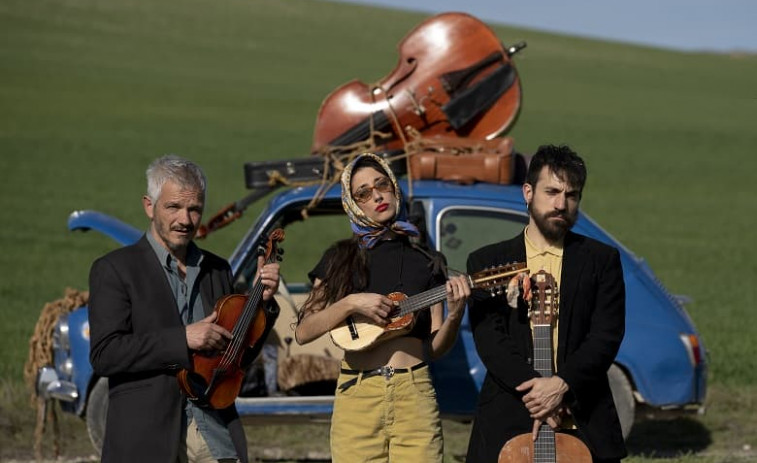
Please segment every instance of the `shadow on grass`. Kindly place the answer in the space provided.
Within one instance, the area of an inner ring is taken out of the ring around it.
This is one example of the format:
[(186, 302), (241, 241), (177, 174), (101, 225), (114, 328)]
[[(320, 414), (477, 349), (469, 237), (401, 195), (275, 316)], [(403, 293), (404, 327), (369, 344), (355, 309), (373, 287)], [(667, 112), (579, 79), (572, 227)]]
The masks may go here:
[(698, 420), (690, 418), (681, 417), (676, 419), (660, 420), (647, 420), (635, 423), (626, 441), (627, 447), (630, 455), (658, 458), (673, 458), (688, 454), (701, 452), (713, 443), (710, 431)]

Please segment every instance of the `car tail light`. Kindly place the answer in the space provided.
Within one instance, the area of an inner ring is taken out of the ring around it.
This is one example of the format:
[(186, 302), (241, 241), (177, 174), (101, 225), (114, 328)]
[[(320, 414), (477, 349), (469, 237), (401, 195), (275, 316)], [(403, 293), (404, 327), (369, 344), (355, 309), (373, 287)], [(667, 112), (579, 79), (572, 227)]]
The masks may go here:
[(685, 346), (691, 362), (693, 367), (697, 367), (702, 364), (703, 360), (702, 350), (699, 341), (698, 336), (694, 334), (681, 334), (680, 337), (682, 341)]

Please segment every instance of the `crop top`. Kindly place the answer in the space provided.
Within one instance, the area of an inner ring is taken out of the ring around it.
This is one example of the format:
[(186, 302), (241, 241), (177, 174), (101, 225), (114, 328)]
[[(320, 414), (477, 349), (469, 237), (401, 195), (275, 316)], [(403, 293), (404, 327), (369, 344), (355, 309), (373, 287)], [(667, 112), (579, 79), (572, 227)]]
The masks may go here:
[[(404, 238), (380, 241), (372, 248), (367, 250), (367, 259), (368, 275), (366, 288), (358, 288), (354, 292), (366, 292), (387, 295), (393, 292), (400, 292), (409, 297), (432, 288), (445, 284), (446, 278), (441, 272), (433, 273), (431, 259), (422, 252), (416, 249)], [(416, 320), (412, 330), (406, 335), (424, 340), (429, 337), (431, 329), (431, 318), (429, 310), (424, 309), (416, 312)], [(328, 249), (315, 267), (308, 275), (312, 282), (318, 279), (326, 282), (326, 270), (337, 249), (333, 246)], [(357, 287), (357, 280), (353, 286)]]

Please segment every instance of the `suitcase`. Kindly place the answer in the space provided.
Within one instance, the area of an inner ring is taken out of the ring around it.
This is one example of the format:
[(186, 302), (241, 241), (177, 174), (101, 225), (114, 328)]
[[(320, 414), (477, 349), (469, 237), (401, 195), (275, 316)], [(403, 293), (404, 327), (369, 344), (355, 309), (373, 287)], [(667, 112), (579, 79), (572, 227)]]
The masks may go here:
[(254, 189), (270, 187), (278, 184), (305, 183), (312, 183), (320, 181), (324, 178), (324, 171), (331, 168), (324, 158), (312, 156), (288, 160), (283, 160), (248, 162), (244, 164), (245, 182), (247, 189)]
[(487, 140), (464, 138), (444, 137), (440, 138), (426, 138), (414, 142), (408, 150), (410, 161), (409, 175), (413, 179), (434, 179), (452, 181), (463, 184), (471, 184), (477, 182), (482, 182), (500, 184), (508, 184), (513, 183), (515, 170), (515, 156), (513, 152), (512, 139), (508, 137), (498, 138)]

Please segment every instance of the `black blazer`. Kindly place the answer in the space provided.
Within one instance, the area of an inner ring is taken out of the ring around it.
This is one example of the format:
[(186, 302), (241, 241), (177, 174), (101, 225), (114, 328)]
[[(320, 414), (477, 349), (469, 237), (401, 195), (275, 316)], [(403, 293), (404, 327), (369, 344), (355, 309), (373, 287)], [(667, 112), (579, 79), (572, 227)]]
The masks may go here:
[[(187, 346), (185, 331), (168, 281), (156, 254), (144, 235), (136, 244), (113, 251), (95, 261), (90, 272), (89, 316), (91, 339), (90, 360), (96, 375), (109, 377), (109, 404), (102, 455), (102, 462), (175, 462), (179, 451), (183, 411), (186, 401), (177, 384), (176, 371), (191, 368), (191, 353)], [(200, 277), (200, 290), (206, 316), (211, 313), (218, 298), (232, 292), (230, 267), (225, 260), (204, 250)], [(220, 412), (228, 426), (241, 461), (248, 461), (244, 432), (234, 405)]]
[[(565, 236), (560, 291), (559, 324), (557, 355), (557, 373), (570, 387), (564, 399), (572, 412), (581, 437), (595, 456), (601, 458), (623, 458), (626, 452), (619, 421), (606, 374), (617, 353), (624, 334), (625, 312), (625, 288), (619, 254), (616, 249), (584, 236), (570, 232)], [(480, 290), (474, 292), (469, 301), (469, 317), (477, 350), (487, 370), (478, 401), (467, 457), (467, 463), (495, 463), (503, 445), (515, 435), (532, 432), (533, 421), (521, 399), (524, 394), (514, 390), (519, 384), (538, 375), (532, 364), (532, 336), (525, 303), (520, 298), (518, 310), (510, 308), (502, 295), (494, 298)], [(470, 254), (467, 265), (470, 274), (494, 265), (526, 261), (524, 237), (523, 233), (513, 239), (484, 247)]]

